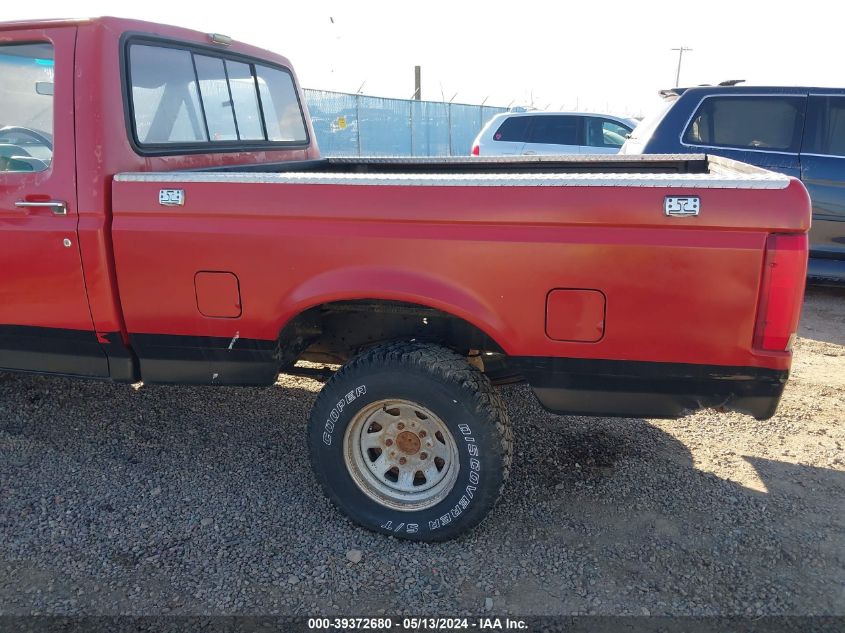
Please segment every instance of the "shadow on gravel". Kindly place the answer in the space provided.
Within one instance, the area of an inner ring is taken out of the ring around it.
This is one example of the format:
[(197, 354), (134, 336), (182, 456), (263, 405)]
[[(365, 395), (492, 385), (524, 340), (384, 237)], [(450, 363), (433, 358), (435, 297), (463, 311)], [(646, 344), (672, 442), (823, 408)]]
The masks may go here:
[(804, 308), (802, 312), (799, 334), (805, 338), (845, 346), (845, 286), (825, 286), (811, 285), (806, 288)]
[[(579, 418), (529, 415), (515, 430), (520, 453), (512, 473), (511, 488), (496, 516), (483, 527), (498, 558), (509, 559), (499, 548), (502, 531), (513, 544), (533, 537), (544, 552), (545, 569), (536, 569), (536, 578), (513, 584), (508, 598), (517, 612), (550, 613), (594, 611), (599, 613), (644, 612), (718, 614), (841, 613), (845, 598), (845, 522), (839, 509), (845, 506), (845, 472), (740, 455), (757, 472), (767, 491), (761, 492), (697, 469), (687, 446), (645, 420)], [(534, 407), (527, 390), (514, 389), (509, 395), (512, 418)], [(528, 572), (532, 558), (513, 556), (508, 562)], [(733, 456), (733, 446), (713, 442), (711, 450)]]
[[(153, 386), (141, 388), (52, 378), (0, 375), (0, 613), (126, 613), (381, 614), (449, 615), (481, 613), (489, 597), (495, 613), (536, 614), (607, 613), (729, 614), (836, 613), (843, 603), (843, 473), (748, 457), (769, 491), (764, 494), (696, 469), (690, 451), (676, 439), (645, 420), (557, 417), (545, 413), (524, 386), (504, 390), (517, 441), (512, 476), (500, 504), (480, 527), (457, 542), (429, 545), (389, 539), (358, 529), (333, 509), (319, 492), (308, 465), (304, 425), (319, 384), (295, 378), (269, 389)], [(348, 563), (345, 552), (355, 547), (364, 553), (360, 564)], [(728, 452), (730, 447), (713, 441), (711, 450)]]

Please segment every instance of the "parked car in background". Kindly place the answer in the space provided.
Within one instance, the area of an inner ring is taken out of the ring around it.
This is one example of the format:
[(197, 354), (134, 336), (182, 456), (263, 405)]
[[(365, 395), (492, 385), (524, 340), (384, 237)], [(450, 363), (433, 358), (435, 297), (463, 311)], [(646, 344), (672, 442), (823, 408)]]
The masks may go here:
[(603, 114), (536, 111), (508, 112), (495, 115), (484, 127), (474, 141), (471, 154), (476, 156), (591, 154), (613, 154), (617, 153), (636, 124), (636, 121)]
[(809, 278), (824, 282), (845, 282), (845, 88), (774, 87), (735, 86), (708, 86), (660, 91), (664, 103), (639, 125), (622, 148), (622, 154), (704, 152), (723, 156), (801, 178), (812, 198), (813, 216), (810, 238)]

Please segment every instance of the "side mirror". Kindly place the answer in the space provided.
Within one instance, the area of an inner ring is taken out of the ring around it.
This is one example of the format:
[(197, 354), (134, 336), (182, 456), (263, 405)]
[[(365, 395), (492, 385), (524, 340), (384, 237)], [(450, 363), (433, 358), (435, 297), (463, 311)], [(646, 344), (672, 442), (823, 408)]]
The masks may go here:
[(49, 82), (44, 81), (40, 82), (36, 82), (35, 86), (35, 90), (37, 94), (41, 95), (50, 96), (54, 96), (54, 82)]

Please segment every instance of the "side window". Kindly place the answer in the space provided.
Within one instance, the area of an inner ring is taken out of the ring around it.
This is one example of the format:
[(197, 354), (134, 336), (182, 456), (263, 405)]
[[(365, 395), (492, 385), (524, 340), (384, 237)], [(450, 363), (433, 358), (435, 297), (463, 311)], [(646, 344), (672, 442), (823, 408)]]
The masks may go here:
[(803, 127), (805, 98), (794, 96), (770, 97), (742, 96), (706, 97), (692, 119), (682, 139), (685, 143), (693, 145), (705, 145), (741, 149), (754, 149), (793, 152), (798, 152)]
[(268, 140), (275, 141), (302, 142), (307, 141), (307, 134), (302, 114), (297, 98), (291, 73), (257, 64), (256, 69), (256, 77), (267, 130)]
[(188, 51), (141, 45), (131, 47), (132, 73), (132, 94), (135, 128), (138, 140), (143, 144), (198, 142), (208, 140), (202, 115), (191, 55)]
[(531, 118), (528, 116), (513, 116), (505, 118), (493, 136), (494, 141), (513, 142), (525, 142), (527, 139), (527, 134)]
[(307, 130), (291, 74), (276, 68), (193, 52), (189, 50), (144, 44), (130, 44), (129, 49), (129, 68), (134, 130), (137, 141), (143, 145), (236, 143), (240, 141), (275, 143), (280, 142), (302, 144), (308, 142)]
[(593, 147), (620, 148), (623, 145), (630, 131), (628, 128), (612, 120), (593, 117), (587, 118), (586, 145)]
[(845, 157), (845, 97), (828, 97), (817, 96), (809, 98), (807, 130), (803, 151), (809, 153)]
[(235, 125), (233, 102), (229, 90), (223, 59), (198, 55), (194, 55), (194, 61), (210, 139), (216, 141), (237, 140), (238, 136)]
[(568, 145), (579, 145), (579, 124), (581, 117), (573, 116), (542, 115), (533, 117), (533, 125), (530, 133), (529, 142), (534, 143)]
[[(225, 64), (228, 76), (233, 106), (236, 118), (240, 138), (247, 140), (264, 140), (264, 135), (254, 77), (248, 64), (226, 60)], [(294, 96), (294, 105), (296, 101)]]
[(0, 45), (0, 147), (0, 172), (28, 172), (43, 171), (49, 168), (53, 153), (53, 101), (54, 57), (52, 45), (45, 43)]

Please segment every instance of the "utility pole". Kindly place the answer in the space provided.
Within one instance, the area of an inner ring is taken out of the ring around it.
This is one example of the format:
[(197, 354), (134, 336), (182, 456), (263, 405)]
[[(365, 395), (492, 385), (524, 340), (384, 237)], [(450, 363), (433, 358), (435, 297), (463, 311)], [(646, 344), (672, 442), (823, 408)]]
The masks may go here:
[(679, 52), (679, 56), (677, 69), (676, 76), (675, 87), (679, 87), (679, 81), (681, 69), (683, 54), (688, 51), (692, 51), (693, 49), (686, 47), (682, 46), (678, 48), (673, 48), (670, 50)]
[(415, 86), (414, 99), (419, 101), (421, 98), (421, 66), (418, 65), (414, 67), (415, 81)]

